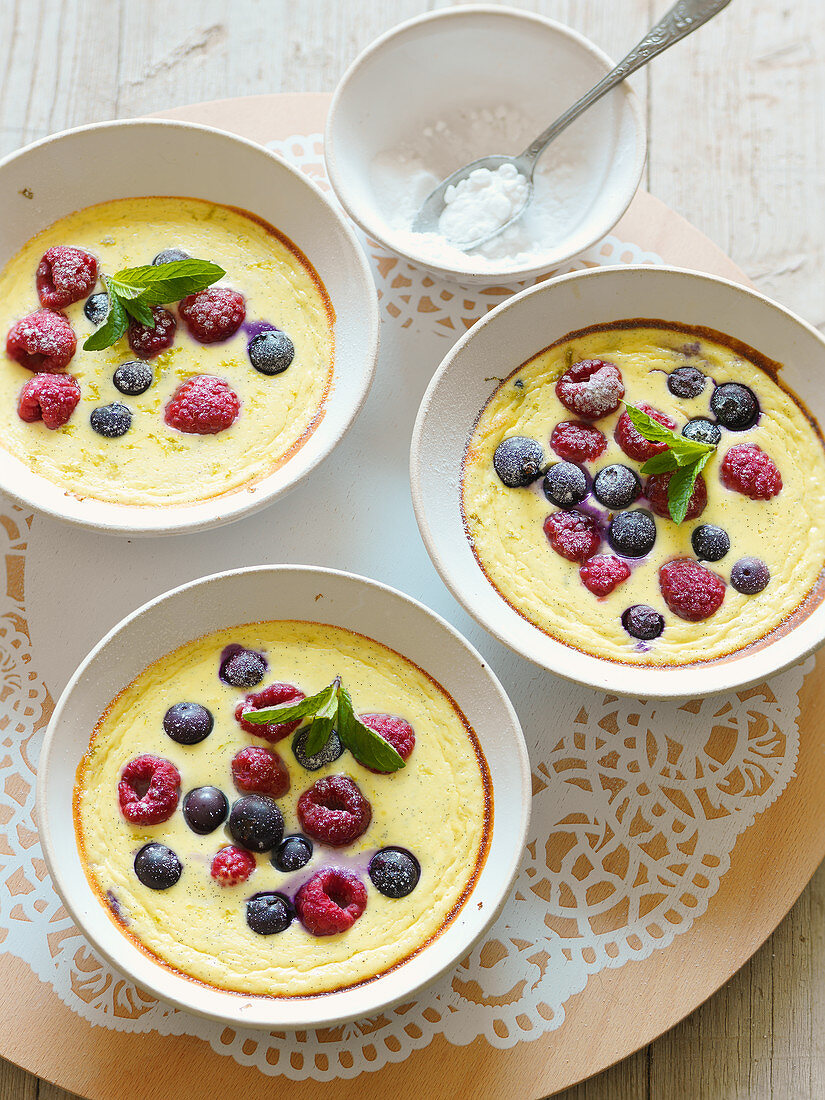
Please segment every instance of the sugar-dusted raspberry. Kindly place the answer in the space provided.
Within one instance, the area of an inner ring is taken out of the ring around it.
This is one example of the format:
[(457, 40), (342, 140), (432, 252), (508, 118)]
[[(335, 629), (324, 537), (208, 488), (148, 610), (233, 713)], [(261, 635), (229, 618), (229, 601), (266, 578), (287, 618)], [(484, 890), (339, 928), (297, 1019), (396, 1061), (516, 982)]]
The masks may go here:
[[(377, 713), (361, 714), (359, 719), (368, 727), (376, 732), (395, 749), (405, 762), (411, 754), (415, 745), (415, 734), (413, 729), (407, 721), (400, 717), (388, 714)], [(368, 767), (368, 770), (376, 774), (385, 774), (376, 769)]]
[(187, 296), (179, 303), (179, 312), (191, 336), (201, 343), (208, 344), (228, 339), (239, 329), (246, 316), (244, 296), (237, 291), (221, 287), (212, 287), (197, 294)]
[(591, 558), (580, 567), (580, 577), (586, 588), (600, 598), (610, 593), (630, 576), (630, 567), (621, 559), (612, 555), (598, 555)]
[(554, 550), (561, 556), (571, 561), (582, 563), (595, 554), (601, 542), (601, 537), (595, 521), (589, 516), (576, 510), (554, 512), (544, 522), (544, 532)]
[(134, 825), (153, 825), (168, 820), (175, 811), (179, 799), (181, 778), (177, 768), (167, 759), (151, 754), (143, 754), (132, 759), (123, 769), (118, 786), (119, 804), (124, 817)]
[(351, 778), (342, 774), (336, 774), (318, 780), (300, 796), (297, 805), (297, 813), (303, 831), (315, 840), (337, 847), (351, 843), (364, 833), (370, 824), (372, 814), (371, 805)]
[(250, 852), (231, 844), (218, 851), (211, 861), (210, 875), (222, 886), (233, 886), (248, 880), (256, 868), (255, 858)]
[(71, 325), (62, 314), (46, 309), (41, 309), (17, 321), (8, 332), (6, 343), (6, 350), (9, 357), (33, 372), (56, 372), (64, 369), (74, 356), (76, 348), (76, 337)]
[[(614, 440), (629, 457), (639, 462), (644, 462), (655, 455), (664, 451), (668, 447), (666, 443), (647, 440), (635, 428), (628, 414), (625, 410), (618, 419), (614, 432)], [(674, 432), (678, 424), (671, 417), (647, 404), (639, 404), (640, 410), (647, 413), (649, 417)]]
[(722, 461), (720, 469), (720, 475), (722, 482), (727, 488), (745, 495), (753, 500), (767, 500), (778, 494), (783, 486), (781, 474), (770, 456), (755, 444), (749, 443), (735, 445), (727, 452)]
[(240, 410), (240, 399), (225, 380), (214, 376), (198, 375), (187, 380), (179, 386), (167, 404), (164, 416), (165, 422), (171, 427), (188, 434), (216, 434), (229, 428), (234, 422)]
[(554, 426), (550, 439), (550, 445), (554, 452), (565, 460), (578, 463), (592, 461), (601, 456), (608, 445), (604, 434), (596, 428), (580, 421), (563, 421)]
[(256, 724), (245, 720), (243, 716), (247, 711), (288, 704), (296, 704), (305, 698), (305, 694), (294, 685), (277, 681), (259, 692), (246, 695), (245, 699), (238, 702), (235, 709), (235, 717), (244, 731), (260, 737), (269, 742), (277, 742), (290, 734), (300, 725), (301, 719), (283, 723)]
[(335, 935), (346, 931), (363, 915), (367, 902), (367, 894), (365, 886), (352, 872), (331, 867), (320, 870), (299, 889), (295, 899), (296, 911), (299, 919), (308, 932), (317, 936)]
[(81, 391), (76, 379), (71, 375), (39, 373), (23, 385), (18, 398), (18, 414), (21, 420), (29, 423), (42, 420), (47, 428), (56, 429), (67, 423), (80, 399)]
[(660, 589), (669, 609), (680, 618), (693, 622), (701, 621), (713, 615), (719, 608), (724, 600), (726, 585), (722, 578), (694, 560), (687, 558), (678, 558), (665, 563), (659, 570)]
[(599, 360), (584, 360), (572, 365), (558, 380), (555, 387), (556, 395), (566, 408), (586, 420), (595, 420), (615, 412), (625, 392), (621, 374), (618, 368), (610, 362)]
[[(672, 473), (651, 475), (646, 481), (644, 492), (649, 501), (651, 509), (658, 515), (664, 518), (671, 519), (668, 501), (668, 486)], [(707, 504), (707, 487), (703, 476), (699, 475), (696, 479), (689, 502), (685, 518), (690, 521), (701, 515)]]
[(128, 340), (131, 349), (140, 359), (147, 359), (152, 358), (171, 347), (174, 341), (177, 325), (177, 321), (171, 312), (160, 306), (153, 306), (152, 311), (155, 323), (154, 329), (143, 325), (133, 319), (129, 322)]
[(36, 271), (36, 287), (41, 304), (45, 307), (53, 309), (61, 309), (88, 296), (94, 287), (98, 277), (98, 266), (96, 258), (86, 251), (74, 247), (56, 246), (46, 251)]
[(278, 753), (264, 747), (252, 745), (242, 749), (232, 758), (231, 767), (234, 783), (237, 789), (244, 792), (254, 792), (264, 794), (276, 799), (286, 794), (290, 787), (289, 773), (283, 760)]

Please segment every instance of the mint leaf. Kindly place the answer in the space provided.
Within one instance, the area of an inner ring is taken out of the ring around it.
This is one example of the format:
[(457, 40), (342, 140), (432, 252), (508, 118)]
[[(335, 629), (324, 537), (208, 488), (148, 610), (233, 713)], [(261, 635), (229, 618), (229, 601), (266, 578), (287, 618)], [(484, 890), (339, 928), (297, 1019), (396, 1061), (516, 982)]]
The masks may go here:
[(341, 741), (359, 763), (383, 773), (390, 773), (405, 767), (405, 762), (398, 752), (376, 732), (365, 725), (355, 715), (349, 693), (342, 686), (339, 690), (337, 729)]
[(304, 753), (308, 756), (313, 756), (323, 749), (330, 737), (337, 717), (339, 702), (340, 677), (335, 679), (329, 690), (329, 700), (317, 710), (309, 730), (304, 747)]
[(110, 291), (104, 277), (104, 284), (109, 292), (109, 312), (105, 323), (87, 338), (83, 345), (84, 350), (94, 351), (103, 350), (115, 344), (124, 334), (128, 327), (128, 316), (119, 298)]
[(655, 420), (642, 410), (626, 403), (626, 410), (633, 425), (643, 438), (655, 442), (662, 442), (670, 445), (677, 437), (667, 428)]
[(641, 469), (641, 473), (650, 475), (661, 474), (673, 471), (679, 466), (676, 457), (672, 451), (667, 450), (653, 456), (645, 462)]
[(143, 302), (142, 298), (138, 297), (133, 299), (118, 297), (128, 314), (132, 317), (140, 324), (155, 329), (155, 320), (151, 308)]
[(684, 521), (695, 484), (697, 478), (710, 458), (710, 452), (702, 455), (691, 464), (681, 466), (671, 474), (668, 484), (668, 506), (672, 519), (678, 524)]
[(258, 710), (246, 711), (243, 715), (244, 720), (256, 724), (281, 723), (315, 715), (319, 709), (327, 704), (329, 695), (333, 690), (332, 684), (316, 694), (306, 698), (295, 704), (283, 704)]
[(149, 305), (160, 305), (176, 302), (188, 295), (198, 293), (219, 280), (225, 273), (224, 269), (209, 261), (194, 259), (186, 259), (159, 265), (146, 265), (120, 271), (113, 277), (117, 286), (128, 287), (132, 292), (137, 291), (142, 301)]

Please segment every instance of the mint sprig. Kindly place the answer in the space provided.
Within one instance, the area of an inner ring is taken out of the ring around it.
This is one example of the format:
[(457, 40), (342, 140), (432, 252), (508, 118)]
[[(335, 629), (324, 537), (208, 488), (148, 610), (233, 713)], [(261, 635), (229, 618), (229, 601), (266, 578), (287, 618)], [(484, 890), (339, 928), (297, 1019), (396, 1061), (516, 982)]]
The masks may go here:
[(717, 448), (713, 445), (689, 439), (668, 429), (639, 408), (626, 403), (626, 410), (636, 430), (647, 440), (665, 444), (668, 449), (649, 458), (642, 467), (642, 473), (651, 475), (671, 473), (668, 485), (668, 506), (672, 519), (678, 524), (684, 521), (697, 478)]

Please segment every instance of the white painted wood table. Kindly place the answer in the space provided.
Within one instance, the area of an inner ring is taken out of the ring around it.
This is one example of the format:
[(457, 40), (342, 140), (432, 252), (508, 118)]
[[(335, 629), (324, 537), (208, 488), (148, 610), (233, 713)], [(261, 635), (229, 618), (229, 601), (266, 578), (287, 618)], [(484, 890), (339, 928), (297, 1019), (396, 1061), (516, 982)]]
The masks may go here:
[[(649, 139), (646, 187), (716, 241), (761, 288), (825, 331), (825, 4), (820, 0), (736, 0), (720, 18), (635, 78), (646, 105)], [(441, 5), (437, 0), (89, 0), (0, 0), (0, 154), (65, 127), (116, 117), (127, 117), (203, 100), (265, 92), (331, 91), (350, 60), (374, 37), (402, 19)], [(825, 1097), (825, 869), (821, 868), (777, 932), (731, 982), (677, 1028), (606, 1073), (563, 1094), (566, 1100), (802, 1100)], [(615, 57), (633, 43), (665, 6), (652, 0), (535, 0), (521, 5), (574, 25)], [(57, 1100), (69, 1094), (0, 1060), (0, 1100)]]

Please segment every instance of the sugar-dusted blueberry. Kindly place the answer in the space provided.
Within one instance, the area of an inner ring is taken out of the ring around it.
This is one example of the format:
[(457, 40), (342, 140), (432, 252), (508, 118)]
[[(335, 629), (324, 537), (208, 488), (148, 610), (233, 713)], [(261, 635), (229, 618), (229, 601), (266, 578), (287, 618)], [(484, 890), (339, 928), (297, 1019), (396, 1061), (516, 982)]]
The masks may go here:
[(249, 928), (258, 935), (273, 935), (284, 931), (292, 922), (295, 917), (295, 911), (289, 900), (282, 894), (276, 892), (258, 893), (246, 902), (246, 918)]
[(109, 308), (109, 300), (107, 292), (98, 292), (88, 297), (84, 305), (84, 313), (87, 319), (96, 326), (102, 324), (108, 314)]
[(616, 552), (625, 557), (642, 557), (650, 552), (656, 540), (656, 527), (652, 515), (644, 510), (639, 509), (617, 513), (610, 522), (608, 537), (610, 544)]
[(248, 794), (236, 800), (230, 811), (228, 826), (230, 834), (237, 843), (251, 851), (258, 852), (269, 851), (280, 843), (283, 837), (283, 817), (279, 808), (273, 799), (267, 796), (258, 794)]
[(765, 562), (760, 559), (748, 556), (741, 559), (732, 566), (730, 578), (732, 586), (740, 593), (750, 595), (759, 593), (765, 589), (770, 580), (770, 572)]
[(710, 402), (711, 409), (720, 424), (731, 430), (740, 431), (748, 429), (756, 423), (760, 413), (758, 398), (750, 388), (738, 383), (724, 383), (716, 388)]
[(212, 731), (214, 724), (213, 716), (209, 709), (200, 704), (191, 702), (180, 702), (169, 707), (164, 716), (163, 727), (167, 735), (174, 741), (183, 745), (194, 745), (204, 740)]
[(698, 559), (714, 562), (721, 560), (728, 552), (730, 548), (730, 540), (726, 530), (714, 524), (702, 524), (694, 529), (691, 536), (691, 540), (694, 552)]
[(650, 641), (660, 636), (664, 629), (664, 617), (654, 609), (646, 605), (639, 604), (631, 606), (624, 611), (621, 617), (623, 627), (631, 637), (644, 641)]
[(296, 871), (304, 867), (312, 858), (314, 846), (311, 840), (302, 834), (293, 834), (285, 838), (272, 854), (271, 862), (275, 868), (285, 873)]
[(182, 810), (185, 821), (192, 831), (201, 835), (209, 834), (225, 821), (229, 811), (229, 804), (225, 795), (219, 788), (212, 786), (203, 786), (191, 790), (185, 795), (182, 806)]
[(512, 488), (525, 487), (537, 479), (541, 474), (545, 466), (545, 459), (542, 447), (536, 440), (521, 436), (514, 436), (503, 440), (496, 449), (493, 460), (495, 470), (500, 480), (507, 486)]
[(589, 492), (589, 485), (587, 475), (579, 466), (571, 462), (563, 461), (552, 464), (543, 481), (543, 493), (549, 501), (559, 507), (565, 509), (571, 508), (585, 499)]
[(306, 755), (305, 747), (311, 724), (309, 723), (300, 728), (295, 735), (292, 742), (292, 750), (297, 761), (305, 770), (314, 771), (339, 759), (344, 752), (344, 748), (337, 731), (333, 730), (324, 747), (318, 752), (312, 755)]
[(627, 508), (641, 495), (642, 487), (637, 474), (624, 464), (612, 464), (601, 469), (595, 476), (593, 490), (596, 499), (605, 507), (615, 511)]
[(686, 438), (698, 442), (716, 446), (721, 440), (721, 431), (717, 424), (705, 417), (696, 417), (687, 422), (684, 426), (681, 434)]
[(174, 850), (159, 842), (149, 842), (138, 851), (134, 861), (134, 869), (137, 877), (143, 885), (153, 890), (165, 890), (175, 885), (181, 877), (183, 867)]
[(295, 349), (292, 341), (288, 335), (280, 330), (272, 329), (258, 334), (249, 343), (247, 349), (250, 361), (255, 370), (267, 376), (273, 376), (284, 372), (292, 364), (295, 353)]
[(128, 407), (118, 402), (114, 402), (108, 405), (95, 408), (91, 413), (90, 422), (92, 429), (98, 434), (107, 438), (117, 438), (126, 434), (130, 430), (132, 419), (132, 412)]
[(703, 392), (707, 380), (705, 375), (697, 368), (693, 366), (682, 366), (673, 371), (668, 377), (667, 384), (669, 391), (675, 396), (682, 398), (693, 398), (698, 396)]
[(220, 679), (230, 686), (241, 688), (248, 688), (257, 686), (263, 679), (268, 669), (268, 661), (262, 652), (247, 649), (238, 644), (231, 644), (223, 650), (219, 672)]
[(405, 897), (413, 891), (418, 883), (421, 871), (419, 862), (413, 854), (404, 848), (389, 846), (378, 851), (371, 859), (368, 868), (368, 874), (373, 884), (380, 893), (389, 898), (396, 899)]
[(147, 391), (155, 380), (152, 368), (146, 361), (132, 360), (121, 364), (114, 373), (113, 380), (115, 387), (122, 393), (129, 396), (137, 396)]
[(169, 248), (163, 250), (155, 256), (152, 262), (153, 266), (158, 266), (177, 261), (185, 260), (190, 258), (188, 254), (177, 248)]

